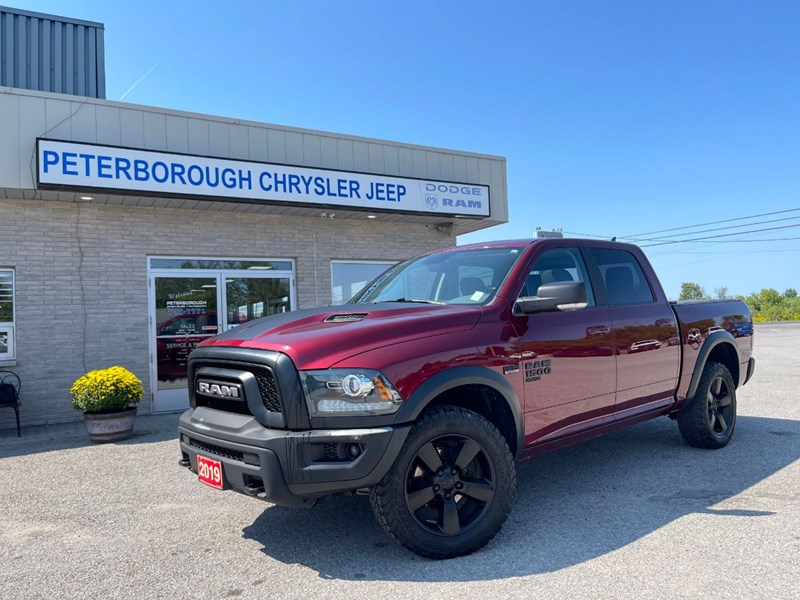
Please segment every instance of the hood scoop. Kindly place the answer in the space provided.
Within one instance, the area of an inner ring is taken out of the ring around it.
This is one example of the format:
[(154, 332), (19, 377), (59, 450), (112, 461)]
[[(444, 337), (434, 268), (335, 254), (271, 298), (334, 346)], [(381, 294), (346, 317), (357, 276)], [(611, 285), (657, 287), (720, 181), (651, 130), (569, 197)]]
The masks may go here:
[(359, 321), (365, 318), (369, 313), (344, 313), (342, 314), (336, 314), (328, 316), (324, 321), (328, 323), (335, 323), (352, 322)]

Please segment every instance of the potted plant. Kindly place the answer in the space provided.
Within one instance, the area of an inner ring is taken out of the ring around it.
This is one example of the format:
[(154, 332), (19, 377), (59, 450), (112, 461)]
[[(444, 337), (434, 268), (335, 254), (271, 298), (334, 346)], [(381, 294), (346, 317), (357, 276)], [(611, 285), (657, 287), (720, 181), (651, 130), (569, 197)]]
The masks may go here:
[(91, 371), (76, 380), (70, 391), (73, 407), (82, 411), (90, 439), (94, 442), (106, 442), (117, 441), (128, 438), (133, 434), (137, 403), (141, 401), (144, 391), (141, 381), (131, 371), (119, 366), (114, 366), (109, 368)]

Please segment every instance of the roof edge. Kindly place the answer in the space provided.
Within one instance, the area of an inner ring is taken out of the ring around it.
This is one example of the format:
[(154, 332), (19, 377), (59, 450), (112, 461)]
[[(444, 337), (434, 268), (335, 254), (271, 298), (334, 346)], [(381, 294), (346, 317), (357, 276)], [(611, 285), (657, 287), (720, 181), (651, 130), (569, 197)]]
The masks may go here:
[(5, 12), (18, 15), (35, 18), (51, 20), (63, 22), (78, 25), (88, 26), (98, 28), (104, 30), (104, 24), (100, 22), (97, 22), (51, 14), (37, 12), (0, 5), (0, 12)]
[(4, 94), (56, 99), (79, 103), (85, 103), (160, 114), (205, 120), (230, 124), (280, 130), (290, 132), (379, 144), (459, 156), (464, 156), (499, 161), (505, 164), (507, 160), (504, 156), (485, 154), (467, 151), (415, 144), (398, 141), (296, 127), (256, 121), (247, 119), (241, 119), (152, 106), (128, 103), (118, 101), (79, 96), (4, 86), (0, 86), (0, 93)]

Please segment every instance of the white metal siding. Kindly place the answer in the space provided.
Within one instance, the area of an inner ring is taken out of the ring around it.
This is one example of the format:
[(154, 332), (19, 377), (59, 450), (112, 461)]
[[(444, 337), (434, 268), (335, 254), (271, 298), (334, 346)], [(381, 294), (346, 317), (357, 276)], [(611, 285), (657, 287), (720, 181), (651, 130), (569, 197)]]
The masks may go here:
[[(458, 219), (458, 227), (485, 227), (508, 220), (505, 159), (501, 158), (321, 132), (159, 109), (103, 100), (71, 98), (33, 91), (0, 89), (0, 184), (0, 189), (30, 190), (33, 198), (34, 178), (30, 163), (36, 137), (105, 144), (202, 155), (408, 177), (490, 185), (491, 217), (479, 223)], [(215, 203), (214, 210), (249, 210), (225, 203)], [(274, 214), (286, 214), (276, 207)], [(187, 208), (198, 204), (187, 201)]]

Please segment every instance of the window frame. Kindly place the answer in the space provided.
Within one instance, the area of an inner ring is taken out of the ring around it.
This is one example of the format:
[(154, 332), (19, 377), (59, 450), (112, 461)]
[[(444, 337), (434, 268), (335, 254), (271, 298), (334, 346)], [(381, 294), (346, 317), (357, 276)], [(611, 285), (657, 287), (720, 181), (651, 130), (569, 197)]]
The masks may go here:
[[(340, 306), (347, 303), (355, 294), (345, 298), (343, 294), (343, 302), (340, 304), (334, 304), (334, 287), (333, 283), (334, 275), (334, 265), (339, 264), (366, 264), (385, 265), (386, 267), (381, 273), (403, 261), (395, 261), (375, 259), (331, 259), (330, 263), (331, 285), (330, 289), (331, 295), (331, 306)], [(374, 277), (366, 281), (368, 284), (375, 279)]]
[[(237, 271), (245, 273), (256, 273), (260, 271), (267, 271), (280, 274), (287, 273), (296, 273), (296, 264), (294, 258), (269, 258), (202, 256), (155, 255), (147, 255), (147, 271), (151, 270), (168, 272), (213, 271)], [(186, 267), (158, 263), (158, 261), (182, 261), (197, 262), (204, 261), (222, 263), (228, 262), (257, 263), (248, 267), (240, 268), (222, 266)], [(267, 263), (289, 263), (289, 269), (277, 269)]]
[(10, 273), (11, 277), (11, 302), (12, 306), (11, 321), (0, 321), (0, 333), (5, 333), (8, 341), (7, 347), (8, 351), (0, 354), (0, 365), (5, 365), (16, 360), (16, 354), (15, 333), (17, 304), (16, 297), (16, 275), (14, 267), (0, 267), (0, 273)]

